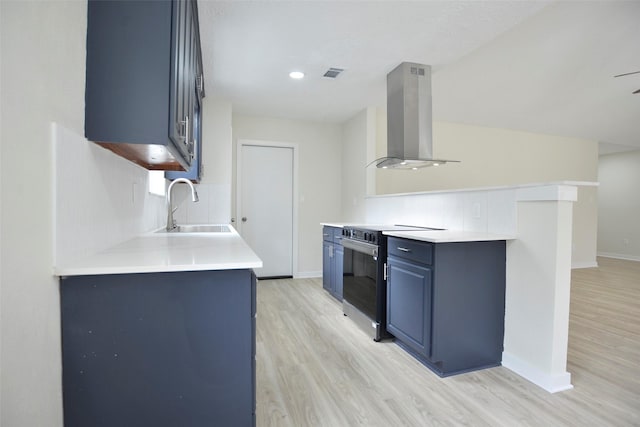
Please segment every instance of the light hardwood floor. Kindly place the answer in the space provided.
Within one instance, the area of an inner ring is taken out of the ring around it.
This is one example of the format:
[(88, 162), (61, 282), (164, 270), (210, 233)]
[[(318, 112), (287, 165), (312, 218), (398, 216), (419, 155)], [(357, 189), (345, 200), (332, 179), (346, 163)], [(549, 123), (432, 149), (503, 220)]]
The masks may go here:
[(443, 379), (438, 377), (392, 342), (375, 343), (342, 315), (341, 305), (322, 289), (320, 279), (268, 280), (258, 282), (257, 355), (257, 426), (309, 426), (537, 426), (640, 426), (640, 262), (598, 258), (599, 268), (573, 270), (571, 297), (568, 366), (575, 389), (551, 395), (502, 366)]

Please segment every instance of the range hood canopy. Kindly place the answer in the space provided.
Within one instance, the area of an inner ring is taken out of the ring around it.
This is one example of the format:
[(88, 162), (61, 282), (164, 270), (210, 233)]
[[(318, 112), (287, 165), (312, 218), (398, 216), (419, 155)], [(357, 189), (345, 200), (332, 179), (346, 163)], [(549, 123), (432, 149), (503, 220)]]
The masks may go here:
[(431, 66), (407, 62), (403, 62), (387, 75), (387, 156), (377, 159), (370, 164), (375, 164), (379, 168), (414, 169), (444, 164), (459, 161), (433, 158), (432, 137)]

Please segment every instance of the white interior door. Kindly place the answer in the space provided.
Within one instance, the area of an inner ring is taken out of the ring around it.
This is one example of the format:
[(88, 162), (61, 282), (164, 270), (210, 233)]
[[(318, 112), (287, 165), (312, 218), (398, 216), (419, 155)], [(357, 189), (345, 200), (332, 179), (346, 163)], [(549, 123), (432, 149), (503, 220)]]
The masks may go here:
[(255, 269), (257, 277), (281, 277), (292, 276), (293, 264), (293, 191), (294, 155), (292, 147), (252, 145), (242, 143), (240, 149), (239, 198), (240, 202), (237, 214), (240, 233), (249, 245), (263, 261), (263, 268)]

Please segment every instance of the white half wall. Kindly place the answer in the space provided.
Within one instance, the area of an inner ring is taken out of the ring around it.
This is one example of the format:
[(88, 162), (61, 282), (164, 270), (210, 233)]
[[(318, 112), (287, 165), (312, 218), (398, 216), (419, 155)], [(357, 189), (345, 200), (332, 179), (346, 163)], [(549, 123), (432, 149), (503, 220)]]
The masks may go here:
[(484, 232), (516, 236), (517, 226), (515, 204), (516, 188), (464, 190), (452, 192), (431, 192), (367, 197), (366, 223), (404, 224), (456, 230)]
[(577, 187), (561, 185), (519, 189), (516, 197), (517, 205), (518, 237), (507, 244), (507, 257), (505, 311), (505, 329), (503, 365), (550, 392), (556, 392), (572, 388), (570, 375), (566, 370), (568, 340), (571, 264), (572, 207), (577, 197)]

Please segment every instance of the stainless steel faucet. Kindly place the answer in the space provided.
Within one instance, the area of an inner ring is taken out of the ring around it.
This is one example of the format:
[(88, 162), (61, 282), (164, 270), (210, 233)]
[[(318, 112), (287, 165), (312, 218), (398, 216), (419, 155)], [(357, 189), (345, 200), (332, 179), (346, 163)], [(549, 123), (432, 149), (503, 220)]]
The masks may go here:
[(195, 188), (190, 180), (183, 178), (179, 178), (172, 181), (169, 186), (167, 190), (167, 202), (168, 210), (166, 230), (171, 231), (176, 228), (175, 220), (173, 218), (173, 214), (177, 207), (172, 209), (171, 195), (172, 189), (175, 184), (180, 182), (188, 184), (191, 190), (193, 202), (198, 202), (199, 198)]

